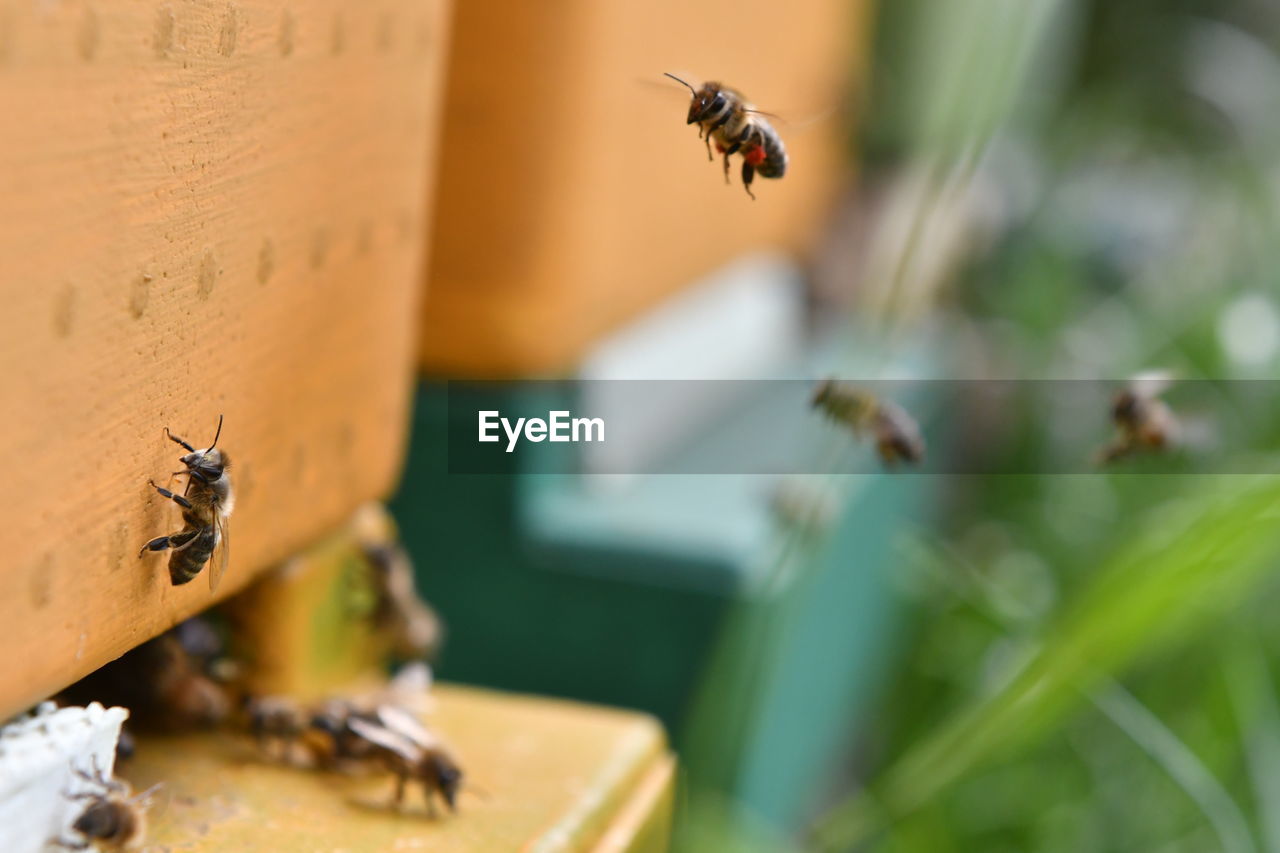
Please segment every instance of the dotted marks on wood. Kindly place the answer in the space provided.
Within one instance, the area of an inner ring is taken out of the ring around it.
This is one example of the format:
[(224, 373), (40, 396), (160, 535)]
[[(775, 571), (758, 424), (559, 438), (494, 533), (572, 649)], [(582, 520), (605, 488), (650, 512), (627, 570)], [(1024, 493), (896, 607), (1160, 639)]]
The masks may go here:
[(161, 7), (157, 12), (152, 39), (153, 52), (157, 58), (166, 58), (172, 48), (176, 21), (173, 11), (168, 7)]
[(38, 609), (44, 608), (51, 602), (52, 594), (54, 567), (54, 558), (52, 553), (45, 553), (33, 568), (28, 578), (30, 601), (33, 608)]
[(330, 43), (330, 51), (332, 55), (337, 56), (342, 54), (345, 48), (346, 35), (345, 28), (345, 22), (340, 12), (334, 16), (331, 30)]
[(293, 52), (295, 47), (296, 29), (296, 22), (292, 13), (287, 9), (282, 13), (277, 40), (277, 46), (281, 57), (289, 57)]
[(260, 285), (265, 285), (273, 275), (275, 268), (275, 251), (274, 246), (270, 239), (264, 239), (258, 253), (256, 277)]
[(323, 228), (319, 228), (314, 233), (312, 237), (310, 252), (310, 265), (312, 269), (319, 269), (323, 267), (327, 258), (329, 246), (328, 232)]
[(221, 271), (219, 267), (217, 258), (213, 250), (209, 249), (203, 255), (198, 273), (197, 292), (202, 299), (207, 299), (213, 290)]
[(76, 39), (77, 53), (82, 60), (91, 61), (97, 54), (100, 38), (100, 28), (97, 13), (90, 7), (85, 7), (77, 31)]
[(378, 22), (376, 34), (376, 46), (378, 51), (383, 54), (387, 54), (391, 52), (394, 44), (394, 19), (390, 12), (384, 12), (380, 17)]
[(219, 39), (219, 53), (224, 57), (230, 57), (235, 52), (238, 31), (237, 10), (233, 5), (228, 5), (222, 23)]
[(68, 338), (73, 330), (76, 302), (76, 292), (72, 284), (64, 284), (58, 291), (55, 297), (53, 309), (53, 331), (60, 338)]
[(150, 292), (153, 276), (148, 273), (144, 272), (138, 275), (131, 284), (129, 302), (129, 313), (135, 319), (140, 319), (145, 312), (150, 298)]

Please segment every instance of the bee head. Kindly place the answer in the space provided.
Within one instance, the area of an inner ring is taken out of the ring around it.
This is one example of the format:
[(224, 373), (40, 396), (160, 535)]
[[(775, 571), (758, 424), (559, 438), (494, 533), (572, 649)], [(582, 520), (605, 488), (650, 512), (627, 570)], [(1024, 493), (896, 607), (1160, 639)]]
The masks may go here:
[(206, 450), (193, 452), (181, 457), (181, 462), (196, 476), (206, 482), (211, 482), (218, 479), (228, 465), (228, 460), (220, 449), (211, 448)]
[(687, 124), (713, 119), (719, 116), (726, 107), (726, 99), (719, 84), (714, 82), (708, 82), (703, 85), (701, 89), (695, 91), (690, 107), (687, 120)]
[(718, 116), (724, 109), (726, 105), (726, 98), (719, 83), (706, 81), (700, 89), (696, 89), (686, 81), (669, 72), (664, 75), (678, 82), (690, 90), (692, 98), (687, 120), (688, 124), (712, 119)]
[(439, 789), (450, 809), (456, 811), (456, 800), (463, 776), (462, 771), (450, 761), (438, 755), (431, 758), (433, 769)]

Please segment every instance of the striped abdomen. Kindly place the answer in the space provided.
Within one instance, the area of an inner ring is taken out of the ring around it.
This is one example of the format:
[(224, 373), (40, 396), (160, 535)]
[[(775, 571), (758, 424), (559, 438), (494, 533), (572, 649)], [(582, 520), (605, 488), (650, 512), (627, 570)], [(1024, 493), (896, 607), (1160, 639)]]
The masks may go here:
[(788, 160), (784, 145), (773, 127), (766, 122), (760, 121), (755, 125), (761, 139), (759, 143), (765, 152), (763, 161), (756, 167), (756, 173), (765, 178), (780, 178), (784, 176), (788, 164)]
[(211, 557), (217, 542), (217, 529), (213, 525), (197, 527), (190, 518), (186, 518), (188, 530), (195, 529), (199, 531), (193, 541), (188, 545), (172, 552), (169, 562), (169, 568), (172, 584), (176, 586), (190, 582), (199, 574)]

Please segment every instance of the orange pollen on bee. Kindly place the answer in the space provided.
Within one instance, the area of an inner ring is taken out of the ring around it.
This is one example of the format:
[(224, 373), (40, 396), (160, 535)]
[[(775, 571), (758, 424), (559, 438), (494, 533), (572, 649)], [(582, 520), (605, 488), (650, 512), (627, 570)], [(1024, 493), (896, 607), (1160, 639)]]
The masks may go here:
[(743, 153), (744, 160), (754, 166), (759, 166), (766, 160), (766, 152), (763, 146), (756, 145), (746, 149)]

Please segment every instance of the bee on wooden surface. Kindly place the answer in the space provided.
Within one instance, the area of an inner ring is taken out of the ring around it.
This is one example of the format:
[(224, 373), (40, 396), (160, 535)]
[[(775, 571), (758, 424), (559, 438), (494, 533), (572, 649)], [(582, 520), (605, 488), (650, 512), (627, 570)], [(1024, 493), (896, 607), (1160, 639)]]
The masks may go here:
[(58, 839), (58, 845), (75, 850), (96, 849), (102, 851), (119, 851), (139, 849), (144, 842), (146, 833), (146, 810), (158, 785), (133, 797), (129, 786), (122, 781), (107, 778), (96, 766), (92, 774), (75, 767), (76, 774), (94, 786), (94, 790), (65, 795), (70, 799), (86, 801), (86, 805), (72, 824), (72, 830), (81, 837), (77, 840)]
[(872, 437), (882, 462), (889, 468), (895, 468), (899, 462), (915, 464), (923, 460), (925, 453), (925, 443), (918, 424), (904, 409), (889, 401), (881, 400), (866, 391), (829, 379), (819, 385), (812, 399), (812, 405), (851, 429), (857, 438)]
[(780, 137), (761, 111), (748, 102), (742, 94), (717, 82), (706, 82), (698, 89), (673, 74), (664, 74), (687, 87), (693, 95), (686, 122), (699, 125), (699, 137), (705, 139), (709, 159), (714, 160), (711, 150), (712, 141), (723, 156), (725, 180), (729, 181), (730, 156), (739, 152), (743, 159), (741, 174), (744, 188), (753, 200), (751, 185), (756, 174), (764, 178), (776, 179), (785, 176), (789, 158)]
[(330, 699), (313, 709), (302, 737), (303, 743), (318, 766), (330, 768), (350, 768), (368, 761), (376, 756), (376, 746), (355, 732), (350, 725), (355, 718), (377, 723), (372, 711), (363, 709), (351, 701), (344, 699)]
[(348, 724), (353, 732), (374, 745), (388, 768), (397, 778), (393, 804), (398, 808), (402, 806), (407, 786), (411, 780), (421, 783), (429, 813), (433, 816), (437, 814), (435, 799), (439, 796), (451, 811), (456, 811), (456, 799), (464, 774), (439, 740), (407, 713), (389, 706), (382, 706), (375, 711), (374, 720), (363, 716), (351, 718)]
[(234, 495), (228, 474), (229, 460), (224, 452), (215, 448), (223, 424), (221, 415), (215, 437), (209, 448), (200, 450), (165, 429), (166, 437), (190, 451), (180, 459), (186, 470), (175, 473), (187, 475), (187, 485), (181, 496), (149, 480), (150, 485), (164, 497), (173, 501), (181, 507), (184, 526), (180, 532), (153, 539), (144, 545), (139, 554), (140, 559), (148, 551), (172, 550), (169, 562), (170, 581), (175, 586), (191, 582), (209, 562), (209, 590), (215, 591), (225, 570), (229, 554), (229, 544), (227, 521), (234, 505)]
[(1108, 464), (1138, 452), (1162, 452), (1180, 443), (1181, 435), (1180, 423), (1170, 407), (1160, 397), (1173, 383), (1172, 375), (1163, 371), (1153, 371), (1132, 376), (1125, 389), (1113, 397), (1110, 415), (1117, 432), (1115, 438), (1098, 453), (1098, 462)]

